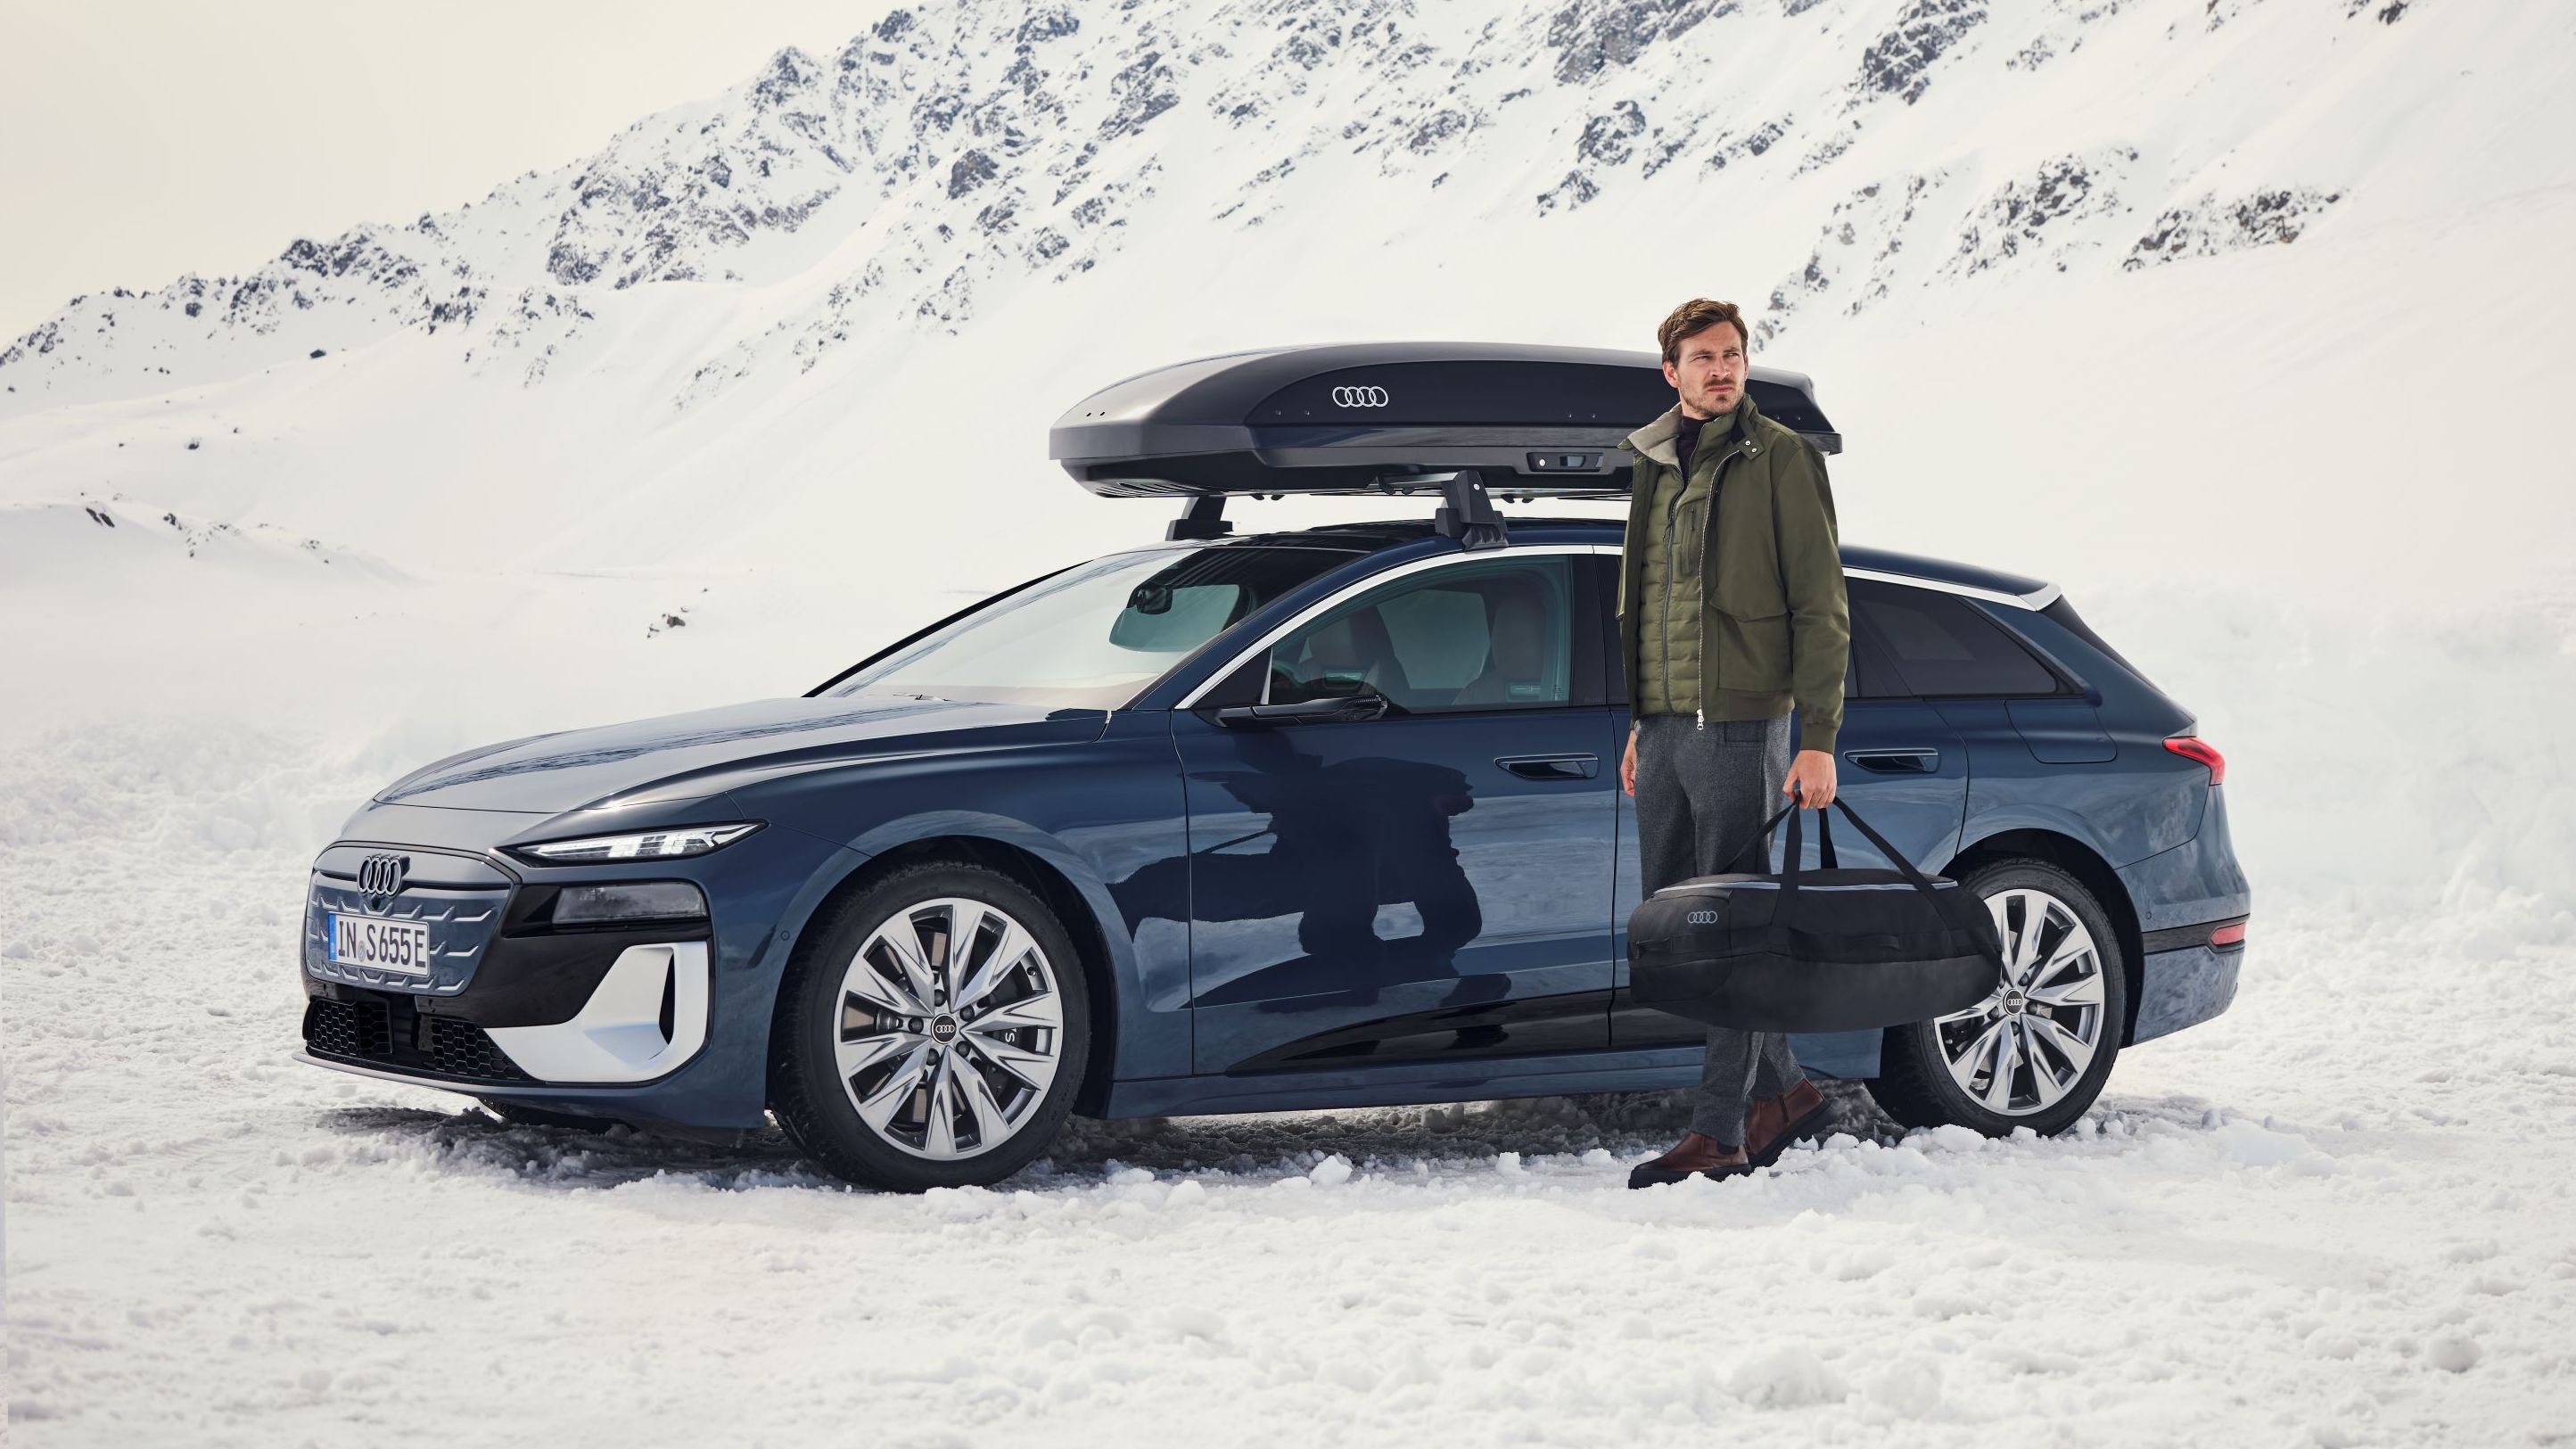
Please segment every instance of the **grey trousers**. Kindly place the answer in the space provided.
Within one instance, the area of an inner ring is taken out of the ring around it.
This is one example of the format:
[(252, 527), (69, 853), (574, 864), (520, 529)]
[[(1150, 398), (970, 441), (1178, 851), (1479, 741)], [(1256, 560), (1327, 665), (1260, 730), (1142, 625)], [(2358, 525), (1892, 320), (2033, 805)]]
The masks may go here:
[[(1658, 889), (1692, 877), (1736, 870), (1763, 872), (1770, 868), (1770, 853), (1748, 850), (1740, 861), (1719, 860), (1719, 852), (1742, 845), (1769, 814), (1788, 802), (1782, 791), (1792, 759), (1790, 715), (1759, 721), (1698, 723), (1692, 714), (1648, 714), (1638, 720), (1635, 805), (1641, 853), (1641, 899)], [(1742, 1146), (1749, 1099), (1776, 1096), (1804, 1078), (1784, 1035), (1709, 1027), (1701, 1086), (1696, 1090), (1690, 1128), (1730, 1147)]]

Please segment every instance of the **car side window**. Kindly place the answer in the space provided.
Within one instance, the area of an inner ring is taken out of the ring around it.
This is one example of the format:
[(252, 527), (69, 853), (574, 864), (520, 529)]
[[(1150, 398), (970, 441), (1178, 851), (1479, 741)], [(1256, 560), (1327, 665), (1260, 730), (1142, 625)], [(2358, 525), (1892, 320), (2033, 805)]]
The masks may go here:
[(1271, 647), (1266, 703), (1291, 703), (1363, 693), (1381, 694), (1404, 713), (1425, 713), (1557, 707), (1575, 703), (1571, 573), (1568, 554), (1457, 563), (1399, 579), (1346, 602)]
[(1957, 595), (1870, 580), (1852, 580), (1847, 592), (1854, 614), (1879, 645), (1876, 656), (1896, 671), (1907, 694), (1930, 697), (2051, 695), (2061, 692), (2057, 676), (2005, 631)]

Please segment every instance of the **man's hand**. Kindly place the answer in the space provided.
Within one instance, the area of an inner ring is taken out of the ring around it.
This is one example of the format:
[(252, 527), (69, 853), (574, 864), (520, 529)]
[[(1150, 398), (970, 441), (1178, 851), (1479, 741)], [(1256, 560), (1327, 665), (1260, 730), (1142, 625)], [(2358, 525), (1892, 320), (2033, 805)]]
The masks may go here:
[(1827, 751), (1810, 749), (1797, 751), (1782, 791), (1807, 808), (1822, 808), (1831, 804), (1836, 790), (1836, 768), (1833, 755)]
[(1620, 767), (1620, 777), (1624, 793), (1632, 798), (1635, 794), (1635, 782), (1637, 763), (1636, 744), (1638, 731), (1632, 726), (1623, 755)]

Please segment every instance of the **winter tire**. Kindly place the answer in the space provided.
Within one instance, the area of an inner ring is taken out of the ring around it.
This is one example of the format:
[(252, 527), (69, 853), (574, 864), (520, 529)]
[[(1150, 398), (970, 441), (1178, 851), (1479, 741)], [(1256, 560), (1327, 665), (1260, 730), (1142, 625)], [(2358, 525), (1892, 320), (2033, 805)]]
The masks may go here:
[(1084, 1076), (1090, 1042), (1090, 1002), (1069, 932), (1037, 895), (1001, 873), (966, 862), (934, 861), (905, 866), (843, 900), (805, 932), (788, 972), (773, 1056), (773, 1106), (780, 1124), (803, 1151), (837, 1175), (864, 1186), (899, 1191), (992, 1184), (1033, 1160), (1054, 1137)]
[(2126, 1020), (2126, 966), (2107, 914), (2090, 890), (2065, 870), (2042, 860), (2009, 858), (1977, 866), (1960, 883), (1984, 900), (2001, 938), (2006, 971), (1987, 1000), (1954, 1015), (1887, 1029), (1880, 1076), (1867, 1085), (1887, 1114), (1908, 1126), (1963, 1125), (1993, 1137), (2023, 1127), (2054, 1135), (2079, 1119), (2094, 1103), (2114, 1064)]

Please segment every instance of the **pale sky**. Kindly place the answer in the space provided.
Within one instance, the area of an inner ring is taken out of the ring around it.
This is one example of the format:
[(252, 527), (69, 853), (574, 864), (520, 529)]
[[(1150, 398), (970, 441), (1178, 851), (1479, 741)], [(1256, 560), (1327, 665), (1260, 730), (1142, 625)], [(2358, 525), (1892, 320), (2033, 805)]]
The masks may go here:
[(0, 346), (38, 324), (78, 293), (155, 287), (188, 270), (214, 276), (252, 269), (298, 236), (329, 237), (360, 221), (403, 221), (479, 198), (509, 176), (574, 160), (638, 117), (746, 80), (779, 48), (793, 43), (819, 55), (836, 48), (902, 0), (514, 0), (447, 0), (424, 6), (269, 0), (0, 0)]

